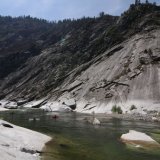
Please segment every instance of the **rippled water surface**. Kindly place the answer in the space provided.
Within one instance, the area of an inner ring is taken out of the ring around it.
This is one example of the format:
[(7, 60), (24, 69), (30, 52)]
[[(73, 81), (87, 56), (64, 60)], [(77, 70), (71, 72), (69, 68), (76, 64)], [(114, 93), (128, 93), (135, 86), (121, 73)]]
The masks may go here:
[[(42, 155), (42, 160), (160, 160), (160, 149), (148, 150), (140, 149), (125, 145), (120, 141), (120, 137), (123, 133), (127, 133), (131, 129), (144, 132), (150, 135), (160, 143), (160, 127), (158, 123), (154, 123), (139, 121), (128, 121), (116, 119), (107, 119), (103, 121), (101, 126), (94, 126), (85, 122), (84, 118), (89, 117), (89, 115), (85, 115), (76, 113), (60, 113), (58, 118), (56, 121), (52, 116), (59, 113), (46, 113), (42, 111), (36, 110), (22, 110), (20, 111), (13, 111), (0, 113), (0, 117), (17, 125), (24, 127), (44, 133), (49, 135), (53, 137), (52, 141), (48, 143)], [(36, 121), (32, 119), (36, 117)]]

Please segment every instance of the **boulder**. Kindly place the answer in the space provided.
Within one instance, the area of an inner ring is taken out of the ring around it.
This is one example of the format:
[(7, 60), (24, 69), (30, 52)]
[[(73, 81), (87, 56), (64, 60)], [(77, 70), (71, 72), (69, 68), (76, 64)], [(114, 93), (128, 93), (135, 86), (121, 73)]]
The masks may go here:
[(76, 108), (76, 103), (75, 99), (65, 99), (62, 103), (62, 104), (67, 106), (71, 108), (73, 110), (77, 109)]
[(129, 133), (125, 134), (124, 133), (121, 137), (122, 140), (131, 141), (138, 141), (151, 142), (155, 142), (153, 143), (157, 142), (151, 138), (151, 137), (144, 133), (132, 130), (130, 130)]
[(58, 111), (61, 112), (71, 112), (73, 110), (71, 108), (65, 105), (61, 105)]
[(94, 118), (93, 123), (93, 125), (100, 125), (101, 124), (99, 120), (96, 118)]
[(18, 107), (17, 102), (12, 102), (10, 101), (4, 105), (4, 108), (11, 109), (17, 109)]
[(39, 107), (45, 111), (50, 112), (70, 112), (73, 110), (71, 108), (65, 105), (59, 104), (61, 103), (54, 101), (56, 102), (49, 102), (45, 104), (41, 107)]
[(100, 125), (101, 124), (99, 120), (96, 118), (85, 118), (84, 120), (88, 123), (95, 125)]
[(152, 121), (157, 122), (158, 122), (158, 118), (156, 117), (152, 117)]
[(136, 147), (137, 146), (139, 146), (143, 148), (158, 147), (160, 147), (160, 144), (153, 139), (151, 137), (144, 133), (132, 130), (130, 130), (129, 133), (125, 134), (124, 133), (121, 137), (121, 140), (125, 143), (133, 145)]

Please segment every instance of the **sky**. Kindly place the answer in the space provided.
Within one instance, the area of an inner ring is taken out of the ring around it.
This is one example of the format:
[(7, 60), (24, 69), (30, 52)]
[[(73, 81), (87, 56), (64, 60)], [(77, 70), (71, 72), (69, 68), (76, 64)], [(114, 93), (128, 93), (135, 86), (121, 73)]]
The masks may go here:
[[(129, 5), (135, 1), (136, 0), (0, 0), (0, 15), (7, 16), (9, 15), (14, 17), (26, 15), (31, 15), (29, 16), (50, 20), (48, 21), (61, 20), (67, 18), (80, 18), (84, 16), (88, 16), (91, 17), (96, 16), (101, 12), (103, 11), (108, 14), (115, 15), (120, 15), (124, 10), (128, 9)], [(159, 3), (160, 5), (160, 0), (148, 0), (151, 2), (156, 1), (158, 5)], [(143, 2), (146, 0), (140, 0)]]

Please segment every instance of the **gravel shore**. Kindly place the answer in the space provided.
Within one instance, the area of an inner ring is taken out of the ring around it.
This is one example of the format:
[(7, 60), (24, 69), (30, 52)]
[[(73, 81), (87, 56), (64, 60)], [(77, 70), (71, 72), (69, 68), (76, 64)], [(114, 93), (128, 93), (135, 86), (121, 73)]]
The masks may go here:
[(148, 114), (144, 114), (146, 115), (135, 113), (137, 114), (96, 114), (96, 116), (99, 120), (103, 122), (104, 121), (108, 119), (115, 118), (123, 120), (137, 120), (135, 121), (139, 120), (138, 121), (140, 120), (150, 122), (155, 122), (160, 123), (160, 115), (154, 114), (152, 113)]

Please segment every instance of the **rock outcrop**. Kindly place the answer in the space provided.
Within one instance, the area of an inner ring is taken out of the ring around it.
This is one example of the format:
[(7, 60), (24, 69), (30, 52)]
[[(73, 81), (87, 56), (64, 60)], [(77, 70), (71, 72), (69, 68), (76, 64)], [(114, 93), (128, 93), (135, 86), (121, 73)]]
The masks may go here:
[[(96, 58), (93, 62), (91, 66), (78, 76), (76, 77), (75, 81), (83, 82), (82, 84), (73, 90), (68, 92), (67, 90), (63, 93), (63, 97), (75, 97), (77, 101), (77, 106), (79, 102), (80, 103), (82, 111), (88, 109), (94, 110), (100, 112), (109, 111), (114, 104), (119, 104), (123, 110), (123, 112), (127, 111), (129, 112), (131, 105), (135, 105), (140, 112), (140, 110), (144, 111), (145, 109), (152, 110), (159, 110), (159, 103), (160, 91), (159, 93), (160, 81), (159, 76), (160, 72), (159, 68), (160, 64), (156, 59), (156, 61), (149, 57), (150, 53), (154, 54), (154, 56), (158, 58), (160, 51), (160, 30), (159, 30), (154, 30), (148, 33), (137, 34), (128, 40), (119, 45), (124, 47), (120, 50), (115, 52), (112, 56), (108, 57), (108, 53), (116, 48), (117, 46), (106, 52), (102, 55)], [(61, 86), (62, 89), (66, 88), (76, 82), (73, 81), (70, 85), (71, 80), (75, 76), (72, 73), (65, 82)], [(147, 55), (149, 60), (150, 58), (150, 62), (144, 61), (148, 64), (141, 63), (141, 58)], [(82, 100), (85, 103), (82, 106)], [(95, 63), (94, 61), (99, 61)], [(100, 61), (97, 60), (100, 59)]]
[[(10, 100), (21, 99), (26, 99), (30, 101), (45, 99), (47, 104), (41, 104), (37, 106), (45, 105), (46, 110), (54, 109), (52, 102), (59, 104), (71, 109), (80, 112), (110, 113), (113, 105), (117, 105), (122, 109), (123, 113), (132, 113), (136, 112), (145, 114), (149, 111), (160, 111), (160, 103), (159, 99), (160, 95), (160, 45), (160, 7), (150, 4), (142, 4), (138, 6), (132, 5), (129, 10), (120, 17), (106, 16), (93, 19), (89, 18), (79, 20), (71, 22), (69, 21), (58, 24), (54, 24), (54, 29), (47, 31), (57, 40), (51, 45), (48, 44), (49, 38), (44, 38), (43, 45), (39, 52), (33, 53), (27, 58), (23, 65), (18, 66), (15, 70), (0, 77), (0, 97)], [(5, 61), (4, 53), (0, 59), (0, 64)], [(36, 37), (36, 40), (42, 40), (42, 37), (47, 37), (48, 34), (45, 33), (41, 38)], [(129, 110), (133, 104), (137, 108), (133, 111)], [(61, 35), (63, 30), (66, 26), (65, 32)], [(29, 54), (25, 52), (21, 55)], [(0, 69), (4, 71), (5, 67)], [(8, 52), (8, 49), (4, 51)]]
[(7, 160), (14, 160), (12, 159), (19, 160), (26, 160), (30, 159), (31, 160), (35, 160), (40, 159), (39, 153), (41, 152), (45, 144), (46, 143), (51, 140), (51, 137), (47, 136), (37, 132), (33, 131), (20, 127), (10, 124), (7, 122), (0, 120), (0, 131), (1, 129), (0, 136), (0, 151), (1, 157), (0, 159)]

